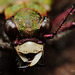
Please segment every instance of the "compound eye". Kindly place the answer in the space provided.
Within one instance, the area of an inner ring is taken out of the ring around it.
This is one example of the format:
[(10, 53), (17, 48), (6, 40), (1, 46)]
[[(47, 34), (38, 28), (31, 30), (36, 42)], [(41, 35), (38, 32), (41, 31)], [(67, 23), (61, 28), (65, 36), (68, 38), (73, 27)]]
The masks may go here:
[(52, 24), (51, 23), (50, 19), (46, 17), (45, 17), (43, 22), (42, 23), (40, 30), (41, 28), (41, 32), (43, 32), (45, 34), (50, 32)]
[(18, 33), (18, 31), (15, 25), (12, 21), (13, 20), (7, 20), (4, 26), (5, 33), (6, 33), (10, 40), (15, 40)]

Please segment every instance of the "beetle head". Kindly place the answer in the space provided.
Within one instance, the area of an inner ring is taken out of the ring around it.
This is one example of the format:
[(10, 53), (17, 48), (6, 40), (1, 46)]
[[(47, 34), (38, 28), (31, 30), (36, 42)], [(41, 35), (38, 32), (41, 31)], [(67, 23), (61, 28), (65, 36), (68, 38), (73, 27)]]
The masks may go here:
[[(15, 46), (14, 44), (14, 47), (21, 59), (25, 62), (29, 62), (31, 63), (27, 66), (32, 66), (36, 64), (38, 62), (42, 55), (43, 51), (43, 42), (41, 38), (41, 35), (43, 38), (44, 34), (45, 34), (49, 32), (50, 32), (51, 26), (50, 20), (46, 17), (39, 16), (41, 15), (36, 12), (32, 10), (29, 9), (25, 10), (27, 9), (23, 9), (16, 13), (16, 15), (13, 15), (15, 16), (11, 18), (11, 21), (10, 19), (6, 21), (5, 26), (4, 28), (6, 33), (11, 41), (15, 43), (17, 45)], [(30, 58), (33, 53), (34, 55), (33, 59), (25, 57), (29, 54)]]

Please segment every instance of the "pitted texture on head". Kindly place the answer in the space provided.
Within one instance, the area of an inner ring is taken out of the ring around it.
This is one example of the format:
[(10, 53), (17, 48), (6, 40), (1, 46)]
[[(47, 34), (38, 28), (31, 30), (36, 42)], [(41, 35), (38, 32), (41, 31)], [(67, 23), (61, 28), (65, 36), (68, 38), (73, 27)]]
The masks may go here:
[(39, 28), (40, 30), (40, 26), (41, 24), (43, 19), (42, 18), (39, 14), (34, 11), (30, 9), (23, 9), (18, 12), (17, 13), (14, 17), (13, 20), (16, 25), (17, 28), (22, 35), (29, 36), (33, 36), (36, 32)]

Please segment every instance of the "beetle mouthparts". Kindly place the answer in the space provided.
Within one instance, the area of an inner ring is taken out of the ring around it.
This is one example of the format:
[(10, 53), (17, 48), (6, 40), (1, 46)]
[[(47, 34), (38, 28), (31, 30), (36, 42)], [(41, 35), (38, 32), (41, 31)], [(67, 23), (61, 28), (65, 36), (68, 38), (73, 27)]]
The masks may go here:
[[(16, 50), (19, 56), (22, 60), (24, 63), (27, 63), (27, 65), (23, 67), (30, 67), (35, 65), (39, 61), (43, 53), (43, 44), (38, 44), (34, 42), (31, 42), (31, 41), (26, 42), (20, 45), (18, 45), (14, 47)], [(28, 65), (28, 66), (27, 66)]]

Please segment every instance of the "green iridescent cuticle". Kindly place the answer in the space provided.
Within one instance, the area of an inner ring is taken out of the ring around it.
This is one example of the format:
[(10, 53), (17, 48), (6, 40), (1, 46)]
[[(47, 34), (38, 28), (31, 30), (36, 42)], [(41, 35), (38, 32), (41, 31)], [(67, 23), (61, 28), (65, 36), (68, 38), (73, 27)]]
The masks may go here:
[(22, 9), (24, 10), (20, 10), (14, 17), (14, 19), (16, 19), (15, 23), (16, 23), (19, 30), (22, 34), (24, 34), (31, 35), (32, 32), (32, 35), (36, 32), (36, 30), (40, 28), (40, 23), (41, 23), (40, 19), (40, 15), (34, 11), (29, 9), (28, 10), (26, 9)]

